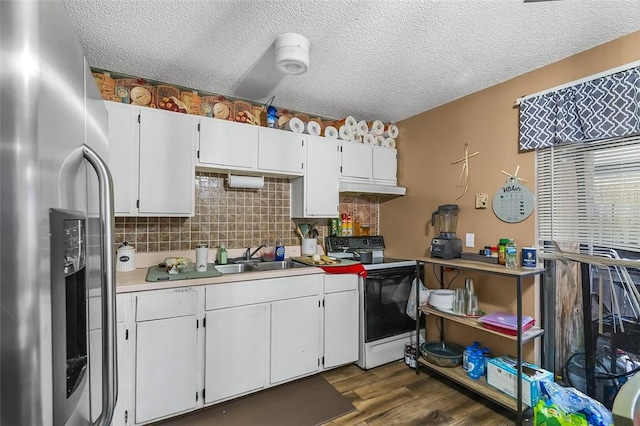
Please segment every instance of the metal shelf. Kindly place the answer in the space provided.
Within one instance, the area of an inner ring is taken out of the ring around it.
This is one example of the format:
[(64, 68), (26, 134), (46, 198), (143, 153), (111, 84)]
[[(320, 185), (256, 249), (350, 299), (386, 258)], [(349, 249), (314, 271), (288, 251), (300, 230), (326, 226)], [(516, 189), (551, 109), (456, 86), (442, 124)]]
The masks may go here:
[[(508, 268), (504, 266), (469, 260), (457, 259), (421, 258), (416, 260), (416, 268), (417, 276), (420, 276), (420, 268), (426, 264), (440, 266), (440, 284), (444, 283), (444, 277), (445, 271), (451, 269), (472, 271), (513, 278), (516, 285), (516, 312), (518, 328), (517, 333), (513, 336), (487, 329), (475, 318), (464, 317), (447, 313), (425, 306), (416, 307), (416, 318), (427, 313), (438, 317), (441, 322), (445, 320), (454, 322), (511, 340), (515, 341), (517, 353), (517, 376), (522, 377), (522, 347), (524, 343), (543, 335), (544, 331), (539, 327), (533, 327), (526, 331), (522, 331), (522, 282), (523, 278), (544, 274), (545, 268)], [(430, 363), (424, 357), (419, 357), (416, 367), (416, 374), (419, 374), (420, 366), (424, 366), (439, 373), (479, 394), (516, 412), (517, 416), (517, 424), (521, 425), (523, 421), (523, 413), (527, 408), (522, 399), (522, 380), (517, 380), (516, 399), (487, 384), (484, 378), (477, 380), (470, 379), (461, 367), (453, 368), (443, 368)], [(419, 300), (419, 286), (416, 286), (416, 300)], [(443, 330), (440, 338), (444, 339)], [(418, 327), (415, 332), (419, 332)]]
[[(419, 308), (423, 313), (427, 313), (444, 318), (450, 321), (456, 322), (474, 328), (481, 330), (484, 332), (496, 335), (510, 340), (517, 341), (517, 335), (510, 335), (485, 328), (477, 318), (464, 317), (446, 313), (430, 307), (422, 306)], [(544, 334), (544, 330), (535, 326), (522, 333), (522, 342), (525, 343)]]
[[(462, 367), (448, 368), (438, 366), (427, 361), (423, 356), (417, 359), (420, 365), (431, 369), (459, 384), (513, 411), (517, 411), (517, 401), (512, 397), (504, 393), (487, 383), (484, 377), (474, 380), (468, 377), (467, 373)], [(527, 406), (523, 403), (523, 409), (526, 410)]]

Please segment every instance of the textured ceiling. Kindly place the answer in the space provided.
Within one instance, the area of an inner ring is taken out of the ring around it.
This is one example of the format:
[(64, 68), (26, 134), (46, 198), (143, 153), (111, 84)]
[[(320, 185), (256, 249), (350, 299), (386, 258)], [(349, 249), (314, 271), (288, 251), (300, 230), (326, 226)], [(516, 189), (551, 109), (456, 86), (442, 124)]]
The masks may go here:
[[(65, 0), (91, 66), (236, 97), (262, 102), (274, 95), (277, 106), (329, 117), (352, 115), (359, 119), (401, 120), (640, 29), (640, 0), (568, 0), (525, 2), (521, 0), (278, 0)], [(285, 76), (273, 71), (273, 43), (277, 34), (295, 32), (306, 36), (311, 42), (309, 71), (299, 76)]]

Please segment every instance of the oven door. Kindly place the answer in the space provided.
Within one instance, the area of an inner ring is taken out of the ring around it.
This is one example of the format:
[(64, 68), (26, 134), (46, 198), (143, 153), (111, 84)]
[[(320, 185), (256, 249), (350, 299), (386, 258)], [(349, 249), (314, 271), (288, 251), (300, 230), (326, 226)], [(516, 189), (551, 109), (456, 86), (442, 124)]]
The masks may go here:
[(364, 280), (364, 316), (365, 322), (364, 327), (366, 343), (415, 330), (415, 321), (406, 315), (406, 308), (412, 285), (416, 272), (415, 266), (410, 266), (367, 271), (367, 276)]

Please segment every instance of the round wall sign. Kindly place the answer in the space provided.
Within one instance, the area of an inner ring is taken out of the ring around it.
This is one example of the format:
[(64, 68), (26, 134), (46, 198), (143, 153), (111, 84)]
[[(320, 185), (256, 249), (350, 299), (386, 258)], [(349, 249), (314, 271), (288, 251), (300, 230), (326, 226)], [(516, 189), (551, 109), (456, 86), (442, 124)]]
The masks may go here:
[(520, 184), (516, 177), (508, 177), (505, 185), (498, 190), (494, 196), (492, 204), (495, 215), (504, 222), (513, 223), (520, 222), (526, 219), (533, 211), (535, 207), (535, 198), (531, 191), (526, 187)]

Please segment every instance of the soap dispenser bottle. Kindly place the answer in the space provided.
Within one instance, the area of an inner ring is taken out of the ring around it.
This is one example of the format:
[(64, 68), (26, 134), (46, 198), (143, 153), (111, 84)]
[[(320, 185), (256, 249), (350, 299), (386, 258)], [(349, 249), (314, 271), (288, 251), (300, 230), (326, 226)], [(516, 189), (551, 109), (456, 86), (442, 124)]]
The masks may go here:
[(218, 251), (218, 264), (221, 265), (227, 264), (227, 252), (226, 248), (225, 243), (221, 243), (219, 248)]
[(284, 261), (285, 257), (285, 248), (283, 244), (281, 239), (276, 240), (275, 255), (274, 260), (277, 261)]

